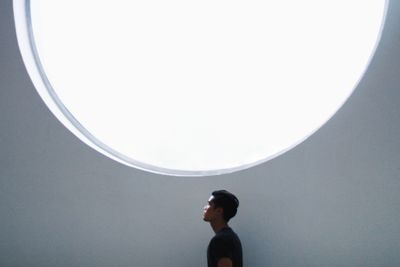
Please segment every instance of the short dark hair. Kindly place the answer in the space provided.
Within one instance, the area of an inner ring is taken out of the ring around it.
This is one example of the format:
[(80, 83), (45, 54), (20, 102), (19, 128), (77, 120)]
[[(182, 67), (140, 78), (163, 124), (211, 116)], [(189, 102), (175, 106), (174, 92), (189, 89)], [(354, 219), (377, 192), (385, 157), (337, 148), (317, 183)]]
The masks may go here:
[(239, 206), (239, 201), (235, 195), (231, 193), (226, 190), (219, 190), (212, 192), (212, 194), (213, 198), (212, 203), (214, 203), (215, 207), (221, 207), (223, 210), (223, 217), (226, 222), (227, 222), (233, 217), (236, 215), (238, 206)]

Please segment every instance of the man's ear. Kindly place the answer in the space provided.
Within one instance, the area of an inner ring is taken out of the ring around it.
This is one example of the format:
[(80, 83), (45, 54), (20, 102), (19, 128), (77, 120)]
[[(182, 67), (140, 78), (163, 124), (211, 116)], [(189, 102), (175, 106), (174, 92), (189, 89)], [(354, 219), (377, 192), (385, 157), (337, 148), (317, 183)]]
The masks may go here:
[(217, 213), (219, 214), (223, 214), (223, 208), (221, 207), (217, 207), (216, 210)]

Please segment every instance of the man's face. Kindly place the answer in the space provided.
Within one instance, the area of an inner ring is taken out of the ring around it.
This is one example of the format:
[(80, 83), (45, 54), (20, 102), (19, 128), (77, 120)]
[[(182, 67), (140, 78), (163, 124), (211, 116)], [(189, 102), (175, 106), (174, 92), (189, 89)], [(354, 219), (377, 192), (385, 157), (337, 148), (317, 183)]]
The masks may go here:
[(203, 211), (203, 220), (209, 222), (215, 220), (216, 217), (221, 215), (222, 209), (223, 208), (216, 208), (214, 203), (213, 202), (214, 196), (211, 196), (208, 200), (208, 201), (207, 205), (204, 206)]

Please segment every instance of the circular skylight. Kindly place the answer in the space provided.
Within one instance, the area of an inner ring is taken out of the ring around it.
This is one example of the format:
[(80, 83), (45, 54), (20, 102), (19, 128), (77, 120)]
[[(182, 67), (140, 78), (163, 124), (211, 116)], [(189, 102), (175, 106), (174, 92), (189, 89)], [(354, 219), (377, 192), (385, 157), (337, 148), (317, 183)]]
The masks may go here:
[(63, 124), (83, 141), (100, 152), (125, 164), (153, 172), (175, 175), (211, 175), (236, 171), (261, 163), (278, 155), (298, 144), (322, 126), (340, 107), (353, 91), (365, 70), (375, 49), (381, 31), (387, 4), (384, 0), (289, 1), (227, 0), (184, 1), (180, 0), (113, 1), (75, 0), (62, 1), (46, 0), (14, 0), (14, 8), (19, 45), (26, 67), (37, 90), (51, 110)]

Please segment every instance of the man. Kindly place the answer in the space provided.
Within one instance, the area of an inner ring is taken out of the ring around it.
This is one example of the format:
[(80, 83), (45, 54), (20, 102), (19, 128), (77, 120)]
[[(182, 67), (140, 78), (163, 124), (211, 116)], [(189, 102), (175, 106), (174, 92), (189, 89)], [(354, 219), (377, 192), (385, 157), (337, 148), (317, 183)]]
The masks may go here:
[(237, 198), (231, 193), (225, 190), (217, 190), (219, 191), (214, 191), (208, 201), (208, 204), (204, 207), (203, 220), (210, 223), (215, 235), (210, 242), (207, 251), (207, 255), (208, 267), (243, 267), (242, 258), (242, 249), (240, 240), (236, 234), (228, 225), (229, 220), (236, 215), (239, 202)]

